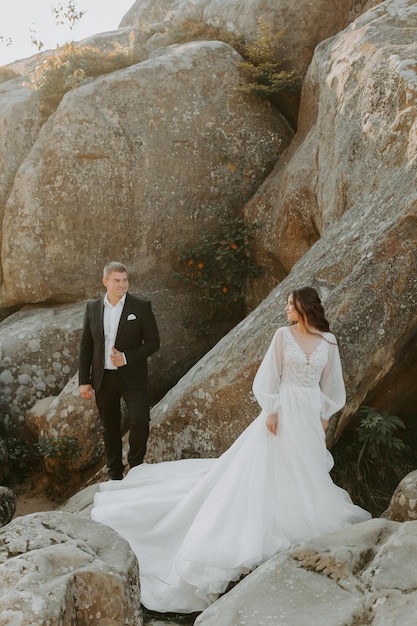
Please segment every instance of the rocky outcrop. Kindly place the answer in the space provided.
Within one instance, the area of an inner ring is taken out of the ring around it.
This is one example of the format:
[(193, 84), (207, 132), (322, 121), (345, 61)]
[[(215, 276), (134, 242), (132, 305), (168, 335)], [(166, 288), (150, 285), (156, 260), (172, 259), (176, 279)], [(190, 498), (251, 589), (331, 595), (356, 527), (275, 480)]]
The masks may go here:
[(66, 94), (56, 112), (43, 127), (29, 156), (20, 167), (19, 176), (7, 203), (4, 223), (3, 254), (4, 280), (1, 301), (4, 307), (23, 302), (68, 302), (92, 296), (100, 289), (99, 279), (104, 259), (128, 259), (133, 281), (132, 290), (151, 292), (169, 288), (174, 298), (179, 284), (173, 277), (179, 242), (194, 242), (201, 232), (217, 220), (219, 210), (223, 219), (235, 215), (265, 177), (292, 135), (284, 120), (268, 103), (242, 95), (234, 89), (243, 79), (236, 62), (239, 57), (232, 48), (219, 42), (199, 42), (171, 48), (144, 62), (99, 78)]
[(127, 542), (110, 528), (73, 514), (61, 512), (35, 514), (17, 518), (0, 531), (0, 622), (27, 626), (34, 624), (74, 624), (111, 625), (128, 624), (142, 626), (143, 622), (140, 604), (140, 596), (138, 563)]
[[(90, 518), (95, 495), (99, 489), (99, 483), (94, 483), (82, 489), (77, 493), (68, 499), (64, 504), (59, 507), (60, 510), (64, 512), (77, 514), (86, 517)], [(106, 476), (103, 475), (101, 482), (105, 482)]]
[[(36, 441), (42, 436), (54, 437), (76, 432), (82, 442), (84, 453), (78, 461), (83, 464), (92, 462), (100, 456), (101, 438), (96, 406), (81, 399), (78, 394), (78, 378), (77, 369), (81, 329), (85, 303), (71, 305), (33, 308), (10, 315), (0, 326), (0, 407), (6, 428), (21, 434), (31, 433), (31, 440)], [(173, 312), (178, 306), (184, 318), (193, 314), (193, 299), (185, 294), (174, 299), (165, 289), (155, 294), (141, 294), (151, 299), (160, 331), (162, 348), (149, 359), (150, 382), (149, 390), (152, 403), (156, 402), (194, 363), (204, 349), (206, 339), (195, 337), (191, 347), (190, 330), (175, 317)], [(53, 400), (55, 406), (49, 407)], [(80, 428), (74, 425), (79, 422)]]
[(70, 378), (77, 370), (80, 335), (85, 305), (79, 304), (50, 308), (40, 308), (21, 311), (10, 316), (0, 324), (0, 408), (3, 418), (3, 425), (8, 429), (23, 433), (26, 413), (39, 399), (60, 393)]
[[(275, 3), (264, 0), (247, 0), (243, 3), (238, 0), (162, 0), (147, 2), (137, 0), (122, 19), (120, 26), (135, 26), (150, 33), (157, 32), (153, 45), (161, 45), (160, 31), (168, 30), (168, 34), (188, 20), (203, 22), (210, 26), (216, 26), (243, 36), (252, 41), (259, 35), (257, 19), (262, 18), (266, 23), (270, 24), (275, 32), (283, 32), (283, 56), (291, 67), (303, 76), (309, 64), (316, 45), (344, 28), (369, 6), (378, 2), (371, 3), (366, 0), (351, 0), (347, 2), (326, 0), (322, 0), (312, 3), (306, 0), (294, 4), (291, 0), (279, 0)], [(187, 36), (185, 27), (183, 35)], [(148, 46), (153, 44), (150, 39)]]
[(382, 516), (390, 520), (401, 522), (417, 520), (417, 469), (404, 477), (393, 494), (388, 508)]
[(12, 519), (15, 513), (16, 509), (16, 496), (14, 492), (10, 489), (8, 487), (0, 486), (0, 527), (4, 526), (9, 523)]
[[(87, 457), (93, 463), (101, 446), (100, 428), (98, 424), (96, 406), (81, 399), (78, 394), (78, 373), (74, 374), (78, 365), (79, 343), (85, 303), (52, 307), (35, 307), (10, 315), (0, 326), (0, 406), (6, 427), (21, 434), (26, 430), (35, 442), (40, 436), (54, 437), (74, 432), (75, 423), (79, 421), (82, 427), (76, 428), (77, 436), (89, 432), (93, 436), (81, 439)], [(190, 368), (205, 349), (206, 338), (194, 337), (191, 330), (182, 323), (175, 311), (179, 309), (184, 320), (193, 314), (193, 298), (186, 294), (178, 294), (175, 299), (166, 289), (153, 294), (140, 294), (151, 301), (161, 335), (161, 349), (149, 359), (149, 390), (151, 402), (155, 403)], [(51, 401), (55, 403), (49, 415)]]
[(396, 194), (402, 170), (408, 171), (412, 180), (416, 150), (415, 131), (415, 72), (411, 60), (416, 54), (417, 19), (413, 2), (385, 2), (358, 19), (344, 31), (318, 46), (304, 83), (299, 119), (299, 130), (290, 147), (267, 180), (246, 207), (247, 220), (259, 220), (264, 226), (261, 237), (256, 240), (258, 262), (265, 268), (265, 277), (254, 284), (254, 306), (266, 296), (277, 282), (290, 272), (294, 265), (346, 212), (362, 203), (364, 207), (372, 204), (376, 191)]
[[(309, 541), (277, 555), (247, 576), (201, 614), (194, 623), (203, 626), (239, 626), (244, 622), (253, 626), (342, 626), (349, 623), (366, 624), (400, 624), (406, 626), (414, 626), (415, 612), (417, 605), (417, 583), (413, 574), (416, 555), (417, 521), (402, 523), (381, 519), (373, 519)], [(92, 485), (71, 498), (62, 508), (82, 516), (89, 515), (97, 485)]]
[[(355, 21), (347, 30), (317, 47), (304, 87), (299, 131), (271, 177), (247, 206), (247, 220), (260, 220), (264, 226), (257, 235), (257, 250), (267, 278), (253, 285), (253, 306), (270, 294), (254, 312), (210, 353), (154, 408), (149, 460), (220, 453), (232, 442), (259, 410), (249, 392), (254, 374), (277, 325), (285, 322), (281, 313), (288, 291), (295, 285), (311, 283), (320, 290), (334, 331), (339, 336), (349, 399), (336, 434), (334, 421), (328, 439), (337, 436), (360, 404), (372, 394), (382, 405), (395, 397), (403, 412), (409, 411), (416, 393), (410, 383), (416, 370), (415, 329), (416, 267), (415, 143), (414, 126), (415, 74), (409, 60), (415, 56), (416, 18), (412, 1), (386, 1)], [(4, 254), (7, 271), (3, 302), (8, 305), (30, 298), (71, 300), (98, 290), (102, 260), (118, 249), (134, 260), (135, 280), (171, 296), (165, 319), (166, 336), (172, 335), (172, 311), (176, 326), (183, 301), (172, 285), (173, 243), (179, 239), (180, 222), (190, 239), (208, 227), (214, 209), (222, 204), (223, 214), (234, 214), (239, 200), (249, 197), (277, 154), (275, 140), (288, 132), (284, 122), (265, 105), (242, 98), (233, 90), (240, 78), (234, 63), (237, 57), (228, 46), (215, 42), (178, 45), (126, 70), (95, 80), (67, 95), (53, 118), (49, 121), (21, 169), (8, 206), (8, 242)], [(62, 228), (62, 237), (47, 238), (51, 215)], [(240, 175), (254, 161), (259, 167), (250, 182)], [(115, 177), (112, 153), (123, 156), (120, 173)], [(125, 232), (141, 233), (138, 240), (125, 244)], [(6, 400), (10, 378), (6, 367), (2, 375)], [(261, 138), (267, 137), (267, 157), (262, 161)], [(172, 84), (171, 92), (161, 95), (158, 84)], [(196, 347), (191, 340), (183, 349), (184, 357)], [(196, 80), (193, 94), (185, 88), (190, 80)], [(35, 271), (46, 258), (46, 274)], [(74, 257), (84, 272), (72, 271)], [(24, 253), (28, 246), (34, 251), (30, 261)], [(25, 403), (25, 388), (16, 387)], [(207, 81), (208, 68), (213, 71), (213, 82)], [(77, 239), (78, 226), (86, 236)], [(176, 158), (164, 160), (167, 151)], [(231, 131), (222, 144), (226, 127)], [(175, 6), (165, 2), (163, 11)], [(269, 292), (286, 275), (284, 282)]]
[[(259, 410), (250, 392), (253, 377), (277, 326), (285, 323), (283, 312), (288, 293), (295, 287), (308, 283), (316, 287), (321, 294), (331, 325), (339, 340), (347, 390), (347, 403), (335, 432), (337, 421), (332, 421), (328, 435), (329, 445), (341, 431), (372, 389), (378, 389), (380, 397), (385, 393), (384, 379), (407, 364), (410, 374), (416, 366), (416, 353), (411, 350), (416, 332), (415, 308), (417, 304), (417, 258), (414, 252), (417, 235), (417, 208), (413, 199), (415, 182), (412, 171), (405, 169), (398, 178), (398, 194), (393, 196), (391, 190), (384, 189), (367, 198), (366, 206), (359, 204), (347, 211), (340, 222), (327, 232), (293, 269), (290, 275), (240, 324), (221, 341), (152, 409), (153, 425), (149, 447), (149, 458), (158, 460), (190, 455), (215, 456), (227, 448)], [(406, 375), (403, 380), (397, 380), (405, 396), (412, 400)], [(412, 404), (403, 407), (412, 411)]]
[(414, 626), (417, 607), (417, 584), (412, 564), (416, 556), (417, 522), (400, 523), (378, 520), (372, 520), (311, 541), (291, 551), (277, 556), (261, 566), (229, 592), (203, 612), (194, 623), (199, 626), (239, 626), (244, 623), (256, 626), (341, 626), (347, 624), (397, 624), (403, 626)]
[(26, 157), (35, 141), (41, 125), (41, 116), (39, 110), (39, 100), (37, 92), (33, 91), (22, 85), (20, 78), (14, 80), (10, 80), (0, 85), (0, 207), (0, 236), (1, 236), (4, 213), (4, 206), (13, 185), (17, 171), (21, 163)]
[[(71, 467), (74, 472), (81, 471), (90, 467), (103, 458), (104, 449), (102, 437), (102, 429), (96, 403), (84, 401), (80, 396), (79, 389), (78, 376), (76, 375), (69, 382), (58, 397), (38, 401), (27, 414), (25, 421), (27, 427), (35, 436), (35, 440), (44, 439), (61, 442), (66, 438), (75, 438), (75, 453), (71, 461)], [(56, 466), (63, 459), (45, 457), (44, 462), (46, 473), (54, 473)]]
[[(186, 326), (186, 318), (197, 319), (204, 309), (194, 294), (174, 277), (180, 246), (198, 240), (209, 226), (235, 215), (264, 178), (293, 135), (284, 119), (267, 103), (238, 93), (235, 88), (243, 79), (237, 66), (238, 54), (226, 44), (204, 42), (170, 48), (149, 61), (105, 76), (67, 94), (56, 113), (43, 127), (29, 155), (21, 150), (16, 161), (23, 160), (7, 205), (3, 233), (3, 281), (0, 307), (18, 306), (28, 302), (71, 302), (102, 293), (101, 274), (104, 263), (109, 259), (130, 260), (131, 290), (151, 298), (161, 334), (162, 348), (151, 360), (150, 392), (153, 400), (160, 398), (219, 337), (227, 331), (233, 322), (225, 322), (212, 337), (196, 337), (194, 329)], [(38, 399), (59, 394), (76, 371), (83, 304), (68, 307), (19, 312), (0, 325), (0, 409), (4, 414), (6, 428), (23, 428), (26, 413)], [(139, 55), (140, 38), (135, 29), (122, 29), (120, 46), (132, 45), (132, 54)], [(85, 41), (104, 49), (111, 39), (103, 35)], [(15, 81), (9, 82), (9, 100), (12, 104)], [(23, 95), (35, 98), (34, 91), (22, 90)], [(5, 196), (15, 171), (10, 170)], [(70, 326), (58, 330), (61, 322)]]
[[(280, 197), (288, 200), (270, 217), (273, 205), (262, 204), (262, 192), (257, 196), (258, 212), (248, 211), (249, 219), (267, 219), (266, 233), (272, 229), (269, 250), (285, 253), (287, 237), (285, 223), (306, 248), (299, 261), (292, 259), (287, 268), (290, 273), (248, 317), (206, 355), (154, 409), (149, 454), (151, 461), (190, 455), (216, 455), (225, 450), (259, 410), (250, 393), (253, 377), (277, 326), (286, 322), (283, 311), (289, 291), (296, 286), (311, 284), (320, 291), (333, 330), (339, 339), (348, 397), (348, 401), (339, 421), (333, 419), (328, 435), (329, 446), (370, 393), (377, 394), (382, 405), (388, 401), (392, 387), (387, 381), (395, 381), (397, 399), (403, 398), (401, 408), (410, 415), (415, 408), (415, 393), (408, 382), (415, 378), (417, 354), (415, 349), (417, 292), (417, 258), (415, 254), (417, 235), (417, 206), (415, 198), (416, 148), (412, 107), (405, 105), (415, 97), (415, 76), (407, 60), (414, 54), (417, 24), (412, 1), (400, 4), (387, 2), (362, 17), (345, 32), (319, 46), (313, 61), (305, 93), (306, 101), (313, 107), (313, 95), (318, 96), (317, 118), (322, 121), (319, 127), (303, 125), (296, 141), (304, 157), (304, 170), (291, 146), (278, 165), (275, 174), (281, 185)], [(300, 218), (310, 236), (316, 228), (317, 243), (303, 243), (303, 230), (296, 227)], [(367, 64), (371, 58), (378, 83), (372, 82)], [(301, 202), (301, 189), (297, 181), (304, 182), (309, 192)], [(266, 234), (257, 239), (264, 242), (265, 258), (269, 255)], [(390, 64), (386, 63), (389, 48), (395, 51)], [(377, 84), (384, 86), (385, 97), (380, 96)], [(402, 118), (405, 125), (401, 133), (397, 124)], [(374, 47), (376, 54), (370, 56), (364, 51)], [(327, 106), (321, 110), (321, 91)], [(329, 178), (340, 192), (332, 191)], [(361, 189), (358, 176), (366, 178)], [(274, 275), (269, 265), (266, 276)], [(383, 128), (392, 128), (386, 133), (377, 131)], [(349, 170), (348, 159), (355, 161)]]

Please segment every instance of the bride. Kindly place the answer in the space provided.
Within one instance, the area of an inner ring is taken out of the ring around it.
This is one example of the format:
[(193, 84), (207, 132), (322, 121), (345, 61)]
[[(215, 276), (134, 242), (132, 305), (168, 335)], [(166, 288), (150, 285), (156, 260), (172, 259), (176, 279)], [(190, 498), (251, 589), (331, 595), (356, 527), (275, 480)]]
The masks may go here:
[(325, 432), (329, 418), (345, 404), (345, 393), (338, 347), (327, 321), (317, 292), (309, 286), (292, 291), (285, 309), (290, 326), (278, 329), (254, 379), (253, 391), (262, 410), (259, 415), (226, 452), (216, 459), (191, 459), (141, 465), (132, 469), (124, 480), (102, 483), (95, 499), (91, 518), (111, 527), (128, 540), (139, 560), (142, 602), (147, 608), (160, 612), (201, 612), (225, 590), (229, 584), (274, 555), (300, 542), (370, 518), (370, 514), (353, 504), (348, 494), (333, 483), (329, 475), (334, 460), (325, 445)]

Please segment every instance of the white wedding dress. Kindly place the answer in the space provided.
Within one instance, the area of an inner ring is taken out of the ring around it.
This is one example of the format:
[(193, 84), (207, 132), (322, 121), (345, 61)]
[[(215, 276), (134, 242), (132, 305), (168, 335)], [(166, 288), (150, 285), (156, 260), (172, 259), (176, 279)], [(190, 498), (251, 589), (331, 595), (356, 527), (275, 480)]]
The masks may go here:
[[(261, 413), (224, 454), (216, 459), (192, 459), (141, 465), (131, 470), (123, 480), (103, 483), (95, 498), (92, 518), (111, 527), (128, 540), (139, 560), (142, 602), (147, 608), (160, 612), (187, 612), (202, 611), (224, 591), (228, 584), (275, 554), (305, 540), (370, 518), (369, 513), (354, 505), (346, 492), (334, 484), (329, 475), (333, 460), (325, 445), (325, 434), (319, 417), (327, 419), (345, 404), (345, 393), (338, 349), (333, 335), (325, 332), (312, 354), (307, 356), (289, 328), (280, 328), (276, 333), (255, 377), (253, 391), (262, 409)], [(266, 416), (275, 412), (279, 415), (277, 436), (272, 435), (265, 426)]]

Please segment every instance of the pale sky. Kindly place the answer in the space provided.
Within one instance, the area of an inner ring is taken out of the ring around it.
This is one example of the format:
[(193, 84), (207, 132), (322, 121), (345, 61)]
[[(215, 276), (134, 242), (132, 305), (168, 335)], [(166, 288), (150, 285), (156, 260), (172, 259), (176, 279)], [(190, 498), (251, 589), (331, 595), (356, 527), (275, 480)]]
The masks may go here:
[(118, 28), (120, 21), (125, 14), (134, 4), (135, 0), (75, 0), (76, 9), (87, 11), (77, 25), (71, 30), (67, 27), (57, 25), (51, 7), (65, 4), (65, 0), (0, 0), (0, 35), (5, 39), (10, 38), (13, 43), (9, 46), (0, 40), (0, 66), (35, 54), (39, 51), (31, 42), (30, 28), (34, 30), (36, 39), (41, 41), (45, 44), (43, 50), (51, 49), (68, 41), (78, 41), (88, 36)]

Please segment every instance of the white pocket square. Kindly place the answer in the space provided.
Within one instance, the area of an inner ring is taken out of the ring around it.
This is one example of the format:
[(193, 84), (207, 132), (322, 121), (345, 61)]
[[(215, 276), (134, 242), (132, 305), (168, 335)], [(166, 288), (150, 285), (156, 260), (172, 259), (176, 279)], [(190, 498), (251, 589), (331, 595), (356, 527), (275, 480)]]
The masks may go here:
[(127, 318), (128, 321), (133, 320), (137, 319), (136, 318), (136, 315), (134, 314), (129, 314)]

